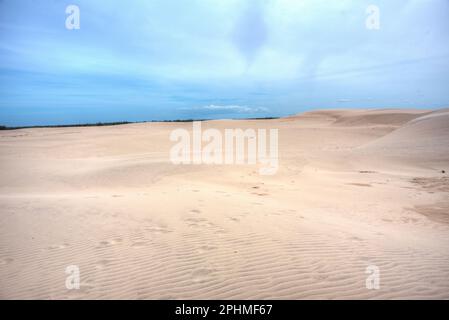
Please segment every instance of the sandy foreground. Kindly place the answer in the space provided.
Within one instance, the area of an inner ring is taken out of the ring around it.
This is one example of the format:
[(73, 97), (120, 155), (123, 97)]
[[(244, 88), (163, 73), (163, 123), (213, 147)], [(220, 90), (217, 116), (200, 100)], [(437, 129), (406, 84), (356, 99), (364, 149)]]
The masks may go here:
[[(177, 128), (192, 129), (192, 123), (148, 123), (103, 127), (27, 129), (0, 132), (0, 298), (77, 299), (248, 299), (344, 299), (449, 298), (449, 110), (392, 110), (346, 110), (316, 111), (281, 119), (270, 120), (208, 121), (202, 123), (203, 128), (255, 128), (279, 128), (279, 169), (276, 175), (265, 176), (258, 174), (258, 165), (175, 165), (170, 162), (169, 151), (173, 144), (169, 139), (170, 132)], [(80, 290), (68, 290), (65, 285), (68, 265), (79, 265), (81, 282)], [(376, 265), (380, 272), (380, 290), (368, 290), (366, 267)]]

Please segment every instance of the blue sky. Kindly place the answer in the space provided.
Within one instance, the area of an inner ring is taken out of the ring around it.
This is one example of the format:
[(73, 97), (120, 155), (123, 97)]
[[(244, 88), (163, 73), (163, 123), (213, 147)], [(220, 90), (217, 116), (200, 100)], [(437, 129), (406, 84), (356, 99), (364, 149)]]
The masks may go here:
[[(168, 0), (126, 1), (0, 0), (0, 124), (11, 126), (78, 123), (105, 121), (129, 121), (189, 118), (222, 118), (280, 116), (320, 108), (373, 108), (402, 107), (435, 108), (449, 106), (449, 0), (389, 0), (385, 1), (333, 0)], [(76, 4), (80, 10), (80, 30), (69, 30), (65, 28), (66, 6)], [(367, 7), (371, 4), (378, 6), (380, 13), (380, 30), (366, 29)]]

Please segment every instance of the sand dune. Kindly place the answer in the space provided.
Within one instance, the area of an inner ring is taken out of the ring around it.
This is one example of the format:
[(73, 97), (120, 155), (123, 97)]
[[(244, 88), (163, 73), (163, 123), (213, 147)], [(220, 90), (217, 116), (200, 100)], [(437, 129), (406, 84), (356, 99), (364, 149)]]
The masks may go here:
[(409, 161), (419, 162), (423, 164), (436, 165), (443, 165), (449, 162), (449, 124), (449, 110), (445, 109), (434, 112), (428, 113), (422, 116), (415, 118), (389, 134), (366, 145), (364, 149), (390, 156), (400, 157), (404, 160), (409, 157)]
[[(192, 123), (148, 123), (102, 127), (29, 129), (0, 132), (0, 298), (77, 299), (129, 298), (144, 299), (346, 299), (449, 298), (449, 114), (447, 110), (389, 110), (322, 110), (274, 120), (207, 121), (202, 123), (203, 128), (267, 128), (279, 128), (279, 171), (273, 176), (260, 176), (257, 165), (175, 165), (170, 162), (170, 132), (177, 128), (192, 129)], [(80, 290), (67, 290), (65, 268), (70, 265), (80, 266), (81, 284)], [(373, 265), (380, 269), (380, 289), (366, 289), (366, 268)]]

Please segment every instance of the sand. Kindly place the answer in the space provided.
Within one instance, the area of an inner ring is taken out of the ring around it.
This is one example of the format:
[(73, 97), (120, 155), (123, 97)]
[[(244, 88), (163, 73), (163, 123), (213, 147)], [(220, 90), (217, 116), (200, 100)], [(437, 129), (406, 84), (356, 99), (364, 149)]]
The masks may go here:
[[(35, 128), (0, 132), (0, 299), (356, 299), (449, 299), (449, 110), (396, 110), (333, 110), (315, 111), (281, 119), (202, 122), (203, 128), (279, 128), (279, 169), (276, 175), (266, 176), (258, 174), (258, 165), (174, 165), (169, 160), (170, 132), (177, 128), (192, 129), (192, 123), (144, 123), (105, 127)], [(376, 265), (380, 272), (380, 289), (371, 291), (366, 286), (366, 267)], [(66, 289), (66, 268), (75, 264), (80, 270), (80, 289)]]

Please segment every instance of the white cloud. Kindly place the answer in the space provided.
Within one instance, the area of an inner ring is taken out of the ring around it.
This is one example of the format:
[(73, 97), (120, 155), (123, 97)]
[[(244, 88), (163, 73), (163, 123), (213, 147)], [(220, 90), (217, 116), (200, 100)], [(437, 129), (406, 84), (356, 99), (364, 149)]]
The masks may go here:
[(225, 112), (251, 113), (266, 112), (268, 111), (268, 109), (264, 107), (252, 107), (237, 105), (216, 105), (212, 104), (210, 105), (197, 107), (185, 108), (181, 108), (178, 110), (189, 110), (204, 111)]

